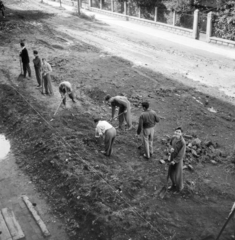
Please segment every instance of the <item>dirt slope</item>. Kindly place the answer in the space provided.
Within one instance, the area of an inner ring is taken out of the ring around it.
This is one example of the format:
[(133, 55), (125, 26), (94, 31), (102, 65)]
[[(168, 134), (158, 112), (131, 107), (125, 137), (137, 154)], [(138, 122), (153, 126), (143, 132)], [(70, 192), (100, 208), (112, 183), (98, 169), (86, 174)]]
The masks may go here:
[[(234, 106), (203, 94), (188, 86), (179, 83), (156, 72), (134, 66), (131, 62), (101, 51), (97, 47), (59, 31), (53, 24), (61, 22), (72, 31), (84, 31), (83, 28), (72, 29), (70, 22), (78, 21), (86, 26), (88, 20), (76, 18), (65, 13), (61, 14), (57, 9), (31, 1), (26, 1), (21, 3), (15, 2), (13, 7), (19, 10), (9, 10), (11, 14), (5, 22), (0, 21), (1, 54), (0, 87), (0, 121), (3, 131), (12, 141), (15, 153), (19, 155), (18, 163), (31, 177), (40, 191), (44, 193), (56, 213), (66, 221), (67, 230), (72, 239), (110, 239), (114, 240), (133, 239), (197, 239), (216, 234), (227, 216), (234, 200), (234, 167), (227, 156), (232, 152), (235, 126)], [(94, 138), (93, 117), (98, 115), (106, 119), (110, 119), (110, 109), (102, 103), (104, 96), (108, 94), (125, 94), (132, 102), (135, 127), (141, 112), (140, 104), (142, 100), (150, 101), (152, 108), (165, 118), (157, 127), (155, 142), (155, 152), (151, 161), (145, 161), (137, 147), (140, 143), (135, 136), (135, 129), (128, 132), (119, 131), (115, 144), (114, 156), (106, 158), (99, 151), (103, 148)], [(179, 124), (185, 129), (185, 134), (197, 137), (204, 141), (211, 140), (214, 150), (221, 153), (217, 155), (210, 154), (208, 149), (201, 153), (200, 158), (193, 158), (189, 153), (186, 160), (193, 166), (194, 171), (185, 170), (185, 190), (179, 194), (167, 193), (165, 200), (158, 198), (158, 192), (164, 183), (167, 166), (159, 164), (159, 160), (166, 158), (166, 142), (173, 130)], [(31, 79), (21, 79), (18, 58), (20, 39), (25, 39), (32, 60), (32, 49), (38, 49), (41, 57), (46, 56), (53, 67), (53, 83), (55, 95), (50, 97), (44, 96), (37, 90), (35, 76)], [(69, 103), (68, 108), (61, 108), (54, 118), (53, 114), (60, 100), (57, 90), (59, 82), (66, 79), (73, 84), (76, 94), (77, 104)], [(232, 234), (232, 225), (228, 225), (222, 239), (229, 239)], [(103, 25), (98, 22), (93, 22), (98, 29)], [(26, 6), (34, 11), (22, 11)], [(209, 109), (216, 108), (216, 113), (209, 111)]]

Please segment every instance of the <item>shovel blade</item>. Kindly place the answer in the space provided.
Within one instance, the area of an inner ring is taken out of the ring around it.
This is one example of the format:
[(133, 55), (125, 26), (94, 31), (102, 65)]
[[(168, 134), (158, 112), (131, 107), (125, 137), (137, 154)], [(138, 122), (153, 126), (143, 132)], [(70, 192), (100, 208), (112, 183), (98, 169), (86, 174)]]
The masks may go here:
[(165, 186), (163, 187), (162, 188), (159, 193), (159, 197), (163, 199), (165, 196), (167, 192), (167, 188)]

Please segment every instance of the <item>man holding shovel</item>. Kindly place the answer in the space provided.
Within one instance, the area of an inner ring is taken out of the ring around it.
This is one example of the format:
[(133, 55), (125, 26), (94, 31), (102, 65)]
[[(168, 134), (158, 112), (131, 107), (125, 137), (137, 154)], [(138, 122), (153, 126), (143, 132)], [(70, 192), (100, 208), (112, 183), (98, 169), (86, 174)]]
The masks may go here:
[(103, 154), (107, 156), (109, 156), (112, 154), (113, 148), (113, 143), (115, 139), (116, 135), (116, 130), (111, 124), (106, 121), (102, 121), (99, 118), (93, 119), (96, 126), (95, 133), (95, 137), (98, 138), (103, 137), (105, 146), (105, 151), (102, 151)]
[(171, 153), (170, 158), (170, 163), (168, 171), (167, 180), (170, 178), (172, 182), (172, 186), (168, 189), (179, 191), (183, 190), (183, 160), (185, 155), (186, 149), (186, 144), (184, 139), (182, 135), (182, 131), (181, 127), (177, 127), (179, 128), (176, 128), (173, 136), (170, 143), (171, 145), (171, 150), (170, 148)]
[(105, 98), (105, 102), (108, 103), (110, 103), (112, 108), (112, 116), (111, 120), (115, 119), (114, 118), (115, 112), (116, 107), (119, 107), (118, 117), (119, 121), (119, 128), (122, 129), (123, 127), (124, 120), (126, 121), (128, 128), (128, 130), (132, 129), (131, 111), (131, 107), (130, 103), (126, 97), (124, 96), (118, 96), (112, 97), (109, 95), (108, 94)]
[(62, 101), (65, 106), (66, 104), (66, 95), (67, 95), (71, 98), (74, 103), (77, 102), (74, 99), (74, 92), (73, 94), (71, 83), (67, 81), (64, 81), (60, 83), (59, 86), (59, 91), (63, 100)]

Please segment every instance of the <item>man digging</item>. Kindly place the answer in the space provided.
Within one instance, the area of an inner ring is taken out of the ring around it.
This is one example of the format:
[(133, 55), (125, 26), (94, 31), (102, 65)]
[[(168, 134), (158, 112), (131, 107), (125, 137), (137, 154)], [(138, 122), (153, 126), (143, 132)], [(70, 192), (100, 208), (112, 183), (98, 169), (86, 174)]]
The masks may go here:
[(100, 152), (107, 156), (111, 156), (113, 149), (113, 143), (115, 139), (116, 135), (116, 130), (111, 124), (106, 121), (102, 121), (98, 118), (94, 119), (94, 121), (95, 125), (96, 123), (95, 136), (97, 138), (103, 137), (105, 146), (105, 151), (102, 151)]
[(122, 129), (123, 129), (123, 124), (125, 119), (126, 122), (128, 127), (128, 130), (132, 129), (131, 111), (131, 107), (130, 103), (126, 97), (124, 96), (118, 96), (112, 97), (109, 95), (108, 94), (105, 98), (105, 102), (108, 103), (110, 103), (112, 108), (112, 116), (111, 120), (113, 120), (115, 113), (115, 108), (118, 107), (119, 107), (118, 117), (119, 121), (119, 128)]
[(71, 83), (67, 81), (64, 81), (60, 83), (59, 86), (59, 91), (63, 100), (62, 100), (65, 107), (66, 105), (66, 96), (67, 94), (74, 103), (77, 102), (74, 99), (74, 94), (72, 88)]

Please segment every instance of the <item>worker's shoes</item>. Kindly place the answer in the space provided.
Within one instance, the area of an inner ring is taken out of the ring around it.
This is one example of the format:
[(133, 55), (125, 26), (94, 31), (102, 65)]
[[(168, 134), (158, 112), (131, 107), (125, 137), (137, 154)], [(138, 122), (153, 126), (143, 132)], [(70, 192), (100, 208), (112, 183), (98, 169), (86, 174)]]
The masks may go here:
[(146, 156), (148, 155), (145, 154), (142, 156), (147, 159), (149, 159), (151, 158)]

